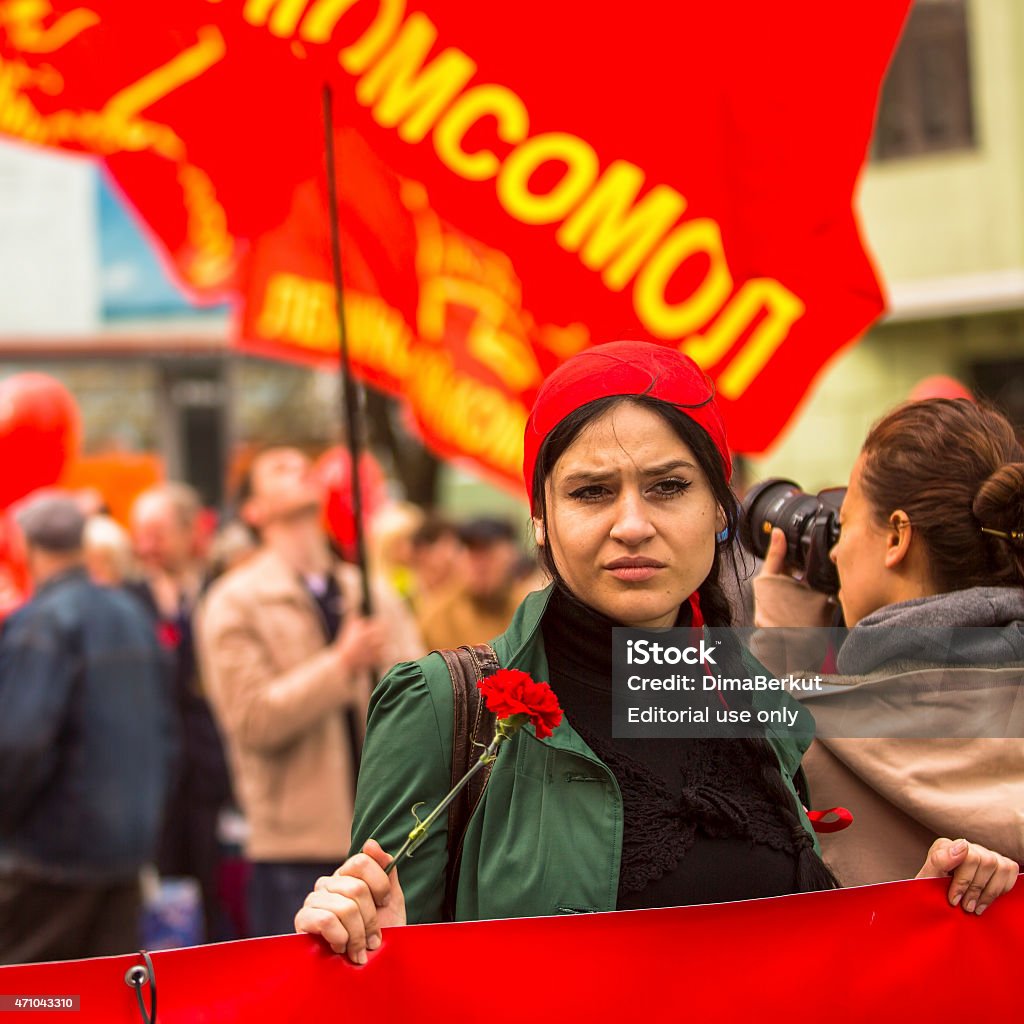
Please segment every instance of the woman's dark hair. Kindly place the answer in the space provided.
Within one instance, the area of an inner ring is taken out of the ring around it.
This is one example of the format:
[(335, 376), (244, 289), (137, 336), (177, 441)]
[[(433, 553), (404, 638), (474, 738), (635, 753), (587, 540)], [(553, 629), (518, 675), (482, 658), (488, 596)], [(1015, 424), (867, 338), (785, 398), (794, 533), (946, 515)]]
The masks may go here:
[[(720, 583), (722, 552), (737, 536), (739, 504), (727, 481), (721, 456), (708, 434), (679, 408), (657, 398), (641, 395), (604, 397), (581, 406), (566, 417), (546, 437), (538, 453), (533, 484), (534, 506), (531, 513), (546, 525), (547, 516), (545, 484), (559, 459), (584, 429), (619, 403), (630, 402), (652, 411), (661, 416), (694, 454), (709, 483), (715, 499), (724, 512), (727, 528), (716, 540), (715, 553), (709, 574), (698, 589), (701, 611), (706, 624), (711, 627), (732, 626), (732, 613), (728, 599)], [(747, 744), (760, 766), (762, 788), (771, 798), (790, 829), (797, 857), (796, 891), (814, 891), (838, 887), (838, 881), (814, 850), (813, 840), (796, 813), (793, 796), (783, 781), (777, 756), (763, 737), (720, 741)], [(557, 586), (571, 598), (579, 600), (569, 589), (558, 570), (549, 544), (540, 547), (540, 561)]]
[(921, 539), (928, 552), (931, 577), (942, 593), (984, 585), (1022, 585), (1024, 578), (1024, 548), (1014, 534), (1024, 533), (1024, 452), (1009, 421), (993, 407), (965, 399), (933, 399), (903, 404), (872, 427), (863, 447), (862, 485), (879, 522), (884, 524), (897, 508), (906, 513), (916, 537)]

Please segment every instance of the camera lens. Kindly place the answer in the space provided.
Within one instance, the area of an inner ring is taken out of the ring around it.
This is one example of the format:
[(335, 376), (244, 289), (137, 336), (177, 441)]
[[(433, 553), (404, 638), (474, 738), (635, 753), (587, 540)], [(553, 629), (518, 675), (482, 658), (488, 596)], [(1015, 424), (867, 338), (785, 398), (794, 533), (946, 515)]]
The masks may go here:
[(739, 533), (741, 544), (759, 559), (766, 556), (773, 527), (780, 527), (787, 536), (787, 561), (798, 568), (803, 569), (803, 556), (800, 541), (806, 521), (814, 516), (818, 506), (817, 498), (804, 493), (796, 482), (781, 478), (771, 478), (751, 488), (744, 500)]
[(835, 594), (839, 588), (838, 574), (829, 557), (830, 550), (838, 538), (838, 511), (845, 493), (845, 488), (833, 488), (814, 496), (804, 493), (794, 481), (781, 478), (772, 478), (752, 488), (744, 499), (739, 534), (740, 543), (759, 559), (766, 556), (773, 528), (780, 528), (786, 536), (786, 565), (804, 575), (805, 582), (814, 589), (824, 593)]

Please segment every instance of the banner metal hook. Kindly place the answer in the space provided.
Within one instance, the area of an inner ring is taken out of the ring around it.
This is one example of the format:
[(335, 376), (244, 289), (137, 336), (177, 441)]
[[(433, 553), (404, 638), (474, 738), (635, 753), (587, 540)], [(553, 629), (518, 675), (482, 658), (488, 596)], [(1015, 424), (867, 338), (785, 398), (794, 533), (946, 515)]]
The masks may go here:
[[(157, 1018), (157, 994), (155, 972), (151, 956), (147, 951), (141, 950), (137, 953), (145, 961), (145, 966), (139, 964), (131, 966), (126, 972), (124, 978), (125, 984), (134, 988), (138, 1002), (140, 1013), (144, 1024), (156, 1024)], [(150, 987), (149, 1002), (149, 1008), (148, 1013), (143, 999), (142, 990), (147, 983)]]

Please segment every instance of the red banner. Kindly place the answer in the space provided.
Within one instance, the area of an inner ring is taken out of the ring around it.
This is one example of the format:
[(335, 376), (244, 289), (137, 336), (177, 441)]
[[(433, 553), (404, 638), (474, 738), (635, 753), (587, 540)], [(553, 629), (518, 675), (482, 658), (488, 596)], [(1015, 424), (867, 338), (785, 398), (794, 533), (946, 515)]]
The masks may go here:
[[(642, 1019), (648, 1024), (688, 1019), (773, 1021), (817, 1017), (831, 1022), (1016, 1019), (1019, 1012), (1014, 982), (1024, 938), (1024, 886), (997, 900), (981, 919), (950, 907), (944, 899), (948, 881), (932, 879), (770, 899), (688, 908), (390, 929), (365, 967), (355, 967), (309, 936), (290, 936), (153, 954), (161, 1024), (308, 1024), (313, 1021), (478, 1021), (519, 1024), (525, 1019), (558, 1022)], [(143, 962), (138, 955), (65, 963), (0, 968), (0, 997), (79, 997), (75, 1024), (141, 1024), (136, 994), (123, 980), (128, 967)], [(57, 1015), (42, 1012), (27, 1019), (41, 1023)]]
[(828, 358), (862, 332), (883, 309), (879, 286), (859, 238), (851, 201), (867, 147), (879, 85), (910, 0), (871, 0), (849, 4), (637, 0), (619, 10), (574, 0), (473, 4), (453, 0), (180, 0), (149, 5), (127, 0), (0, 1), (0, 131), (36, 143), (99, 154), (168, 256), (179, 278), (200, 298), (243, 294), (238, 343), (249, 351), (317, 363), (336, 359), (336, 321), (328, 255), (320, 86), (333, 83), (349, 331), (358, 372), (375, 384), (406, 396), (427, 440), (444, 454), (466, 458), (508, 480), (517, 478), (524, 413), (545, 373), (582, 346), (621, 336), (647, 337), (686, 350), (715, 377), (736, 449), (760, 452), (775, 438)]

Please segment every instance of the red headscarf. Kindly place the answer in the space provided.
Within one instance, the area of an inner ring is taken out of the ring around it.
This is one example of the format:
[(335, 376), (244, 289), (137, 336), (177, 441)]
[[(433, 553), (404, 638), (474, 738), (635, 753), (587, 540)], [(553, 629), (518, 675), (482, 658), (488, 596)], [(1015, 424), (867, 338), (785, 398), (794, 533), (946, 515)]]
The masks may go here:
[(538, 394), (526, 426), (523, 470), (528, 500), (533, 508), (533, 480), (538, 453), (548, 434), (571, 412), (598, 398), (614, 396), (649, 396), (674, 405), (707, 433), (721, 456), (727, 481), (731, 476), (732, 464), (723, 419), (714, 398), (714, 385), (693, 360), (674, 349), (645, 341), (617, 341), (591, 347), (566, 361), (546, 379)]

